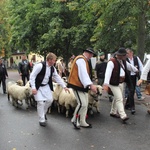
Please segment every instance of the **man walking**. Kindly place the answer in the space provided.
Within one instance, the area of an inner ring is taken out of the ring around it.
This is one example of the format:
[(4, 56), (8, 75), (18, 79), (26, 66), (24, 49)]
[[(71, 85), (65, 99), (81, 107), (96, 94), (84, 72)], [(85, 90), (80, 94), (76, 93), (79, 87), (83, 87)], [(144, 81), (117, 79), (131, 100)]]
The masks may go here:
[(37, 102), (37, 110), (39, 118), (39, 122), (40, 126), (46, 127), (46, 119), (47, 121), (46, 114), (48, 109), (51, 105), (53, 101), (52, 92), (53, 91), (52, 78), (59, 84), (63, 87), (66, 92), (69, 92), (68, 88), (66, 88), (66, 86), (64, 82), (58, 74), (54, 65), (56, 61), (56, 55), (52, 53), (49, 53), (46, 58), (46, 60), (47, 61), (36, 64), (33, 68), (33, 70), (30, 76), (30, 83), (34, 97)]
[(88, 93), (87, 93), (89, 89), (96, 93), (97, 93), (97, 89), (96, 87), (91, 80), (90, 77), (92, 73), (91, 71), (89, 62), (91, 57), (93, 57), (93, 55), (96, 55), (92, 48), (88, 48), (84, 50), (83, 55), (79, 55), (73, 60), (71, 71), (68, 80), (68, 87), (74, 88), (73, 89), (74, 93), (76, 97), (78, 105), (76, 106), (73, 117), (71, 120), (75, 128), (76, 129), (80, 129), (80, 127), (88, 128), (92, 128), (92, 125), (86, 122), (86, 118), (88, 106)]

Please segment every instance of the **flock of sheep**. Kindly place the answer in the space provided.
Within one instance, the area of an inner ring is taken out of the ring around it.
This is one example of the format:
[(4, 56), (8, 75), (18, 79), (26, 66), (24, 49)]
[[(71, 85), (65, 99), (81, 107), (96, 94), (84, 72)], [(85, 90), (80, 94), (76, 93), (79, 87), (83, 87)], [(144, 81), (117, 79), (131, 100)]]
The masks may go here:
[[(11, 81), (10, 80), (7, 84), (7, 92), (8, 100), (11, 101), (13, 106), (17, 107), (23, 105), (23, 101), (25, 101), (28, 109), (31, 106), (35, 106), (36, 108), (36, 100), (35, 102), (34, 97), (32, 94), (31, 88), (29, 84), (29, 82), (28, 81), (24, 87), (23, 84), (22, 80), (18, 80), (17, 82)], [(58, 109), (58, 113), (62, 113), (65, 109), (65, 113), (66, 117), (69, 117), (69, 112), (71, 107), (74, 110), (77, 105), (76, 97), (75, 96), (72, 89), (71, 88), (69, 89), (70, 93), (66, 92), (65, 91), (60, 85), (54, 82), (53, 83), (54, 90), (53, 93), (53, 102), (57, 108)], [(89, 90), (88, 94), (89, 104), (88, 109), (91, 115), (94, 111), (92, 110), (96, 109), (96, 113), (100, 113), (100, 108), (99, 110), (100, 105), (100, 101), (99, 100), (100, 96), (102, 93), (102, 87), (99, 85), (97, 85), (98, 93), (96, 94)], [(51, 106), (48, 110), (48, 113), (51, 113)], [(10, 98), (11, 96), (11, 99)]]

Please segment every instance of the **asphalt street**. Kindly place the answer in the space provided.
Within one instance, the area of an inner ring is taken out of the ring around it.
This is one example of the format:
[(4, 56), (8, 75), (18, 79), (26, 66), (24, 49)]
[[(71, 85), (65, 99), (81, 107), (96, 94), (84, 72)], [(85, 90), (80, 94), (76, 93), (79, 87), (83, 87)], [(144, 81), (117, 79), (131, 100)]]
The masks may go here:
[[(52, 113), (47, 115), (48, 120), (46, 128), (39, 126), (37, 113), (35, 108), (31, 107), (27, 110), (25, 104), (19, 108), (15, 108), (12, 103), (7, 100), (7, 95), (2, 94), (2, 90), (0, 87), (0, 150), (149, 150), (150, 144), (149, 140), (150, 134), (150, 115), (147, 114), (147, 110), (146, 103), (140, 102), (136, 102), (136, 115), (131, 115), (129, 110), (126, 111), (130, 119), (129, 119), (127, 124), (122, 124), (120, 119), (113, 118), (109, 116), (110, 108), (111, 104), (107, 97), (104, 93), (100, 100), (100, 114), (97, 114), (94, 110), (94, 116), (89, 115), (87, 121), (93, 125), (93, 128), (89, 129), (81, 128), (81, 130), (75, 130), (73, 126), (70, 121), (72, 117), (66, 118), (64, 114), (58, 114), (57, 109), (53, 109)], [(21, 79), (16, 71), (9, 71), (9, 79), (6, 81)]]

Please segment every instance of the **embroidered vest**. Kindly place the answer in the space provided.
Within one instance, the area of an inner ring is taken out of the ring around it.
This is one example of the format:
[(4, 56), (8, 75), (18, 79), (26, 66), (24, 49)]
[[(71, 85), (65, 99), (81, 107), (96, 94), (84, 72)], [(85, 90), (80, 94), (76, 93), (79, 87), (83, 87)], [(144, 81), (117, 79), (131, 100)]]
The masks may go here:
[(86, 64), (87, 71), (90, 76), (90, 69), (88, 61), (85, 57), (86, 56), (80, 55), (78, 56), (74, 59), (74, 60), (72, 64), (71, 70), (68, 80), (68, 87), (72, 88), (76, 90), (87, 92), (88, 92), (88, 88), (84, 88), (84, 87), (81, 82), (78, 76), (78, 67), (76, 63), (77, 60), (81, 58), (83, 58), (85, 60)]
[[(120, 73), (120, 67), (121, 67), (119, 62), (118, 62), (116, 58), (111, 58), (110, 61), (112, 61), (114, 64), (114, 66), (110, 80), (110, 84), (113, 85), (118, 86), (119, 85)], [(126, 63), (127, 62), (123, 61), (123, 64), (125, 68), (124, 72), (125, 70), (125, 82), (127, 82), (128, 78), (127, 74)]]

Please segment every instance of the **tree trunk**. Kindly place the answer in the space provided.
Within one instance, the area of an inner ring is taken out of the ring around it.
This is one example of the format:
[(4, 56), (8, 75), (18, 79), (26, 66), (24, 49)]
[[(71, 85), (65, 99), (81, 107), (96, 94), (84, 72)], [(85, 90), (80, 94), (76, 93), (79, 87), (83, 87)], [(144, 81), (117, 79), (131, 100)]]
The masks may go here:
[(146, 29), (146, 19), (144, 10), (139, 14), (138, 23), (138, 29), (137, 33), (138, 31), (137, 40), (137, 54), (143, 63), (143, 61), (145, 50), (145, 41), (146, 31), (145, 33)]

